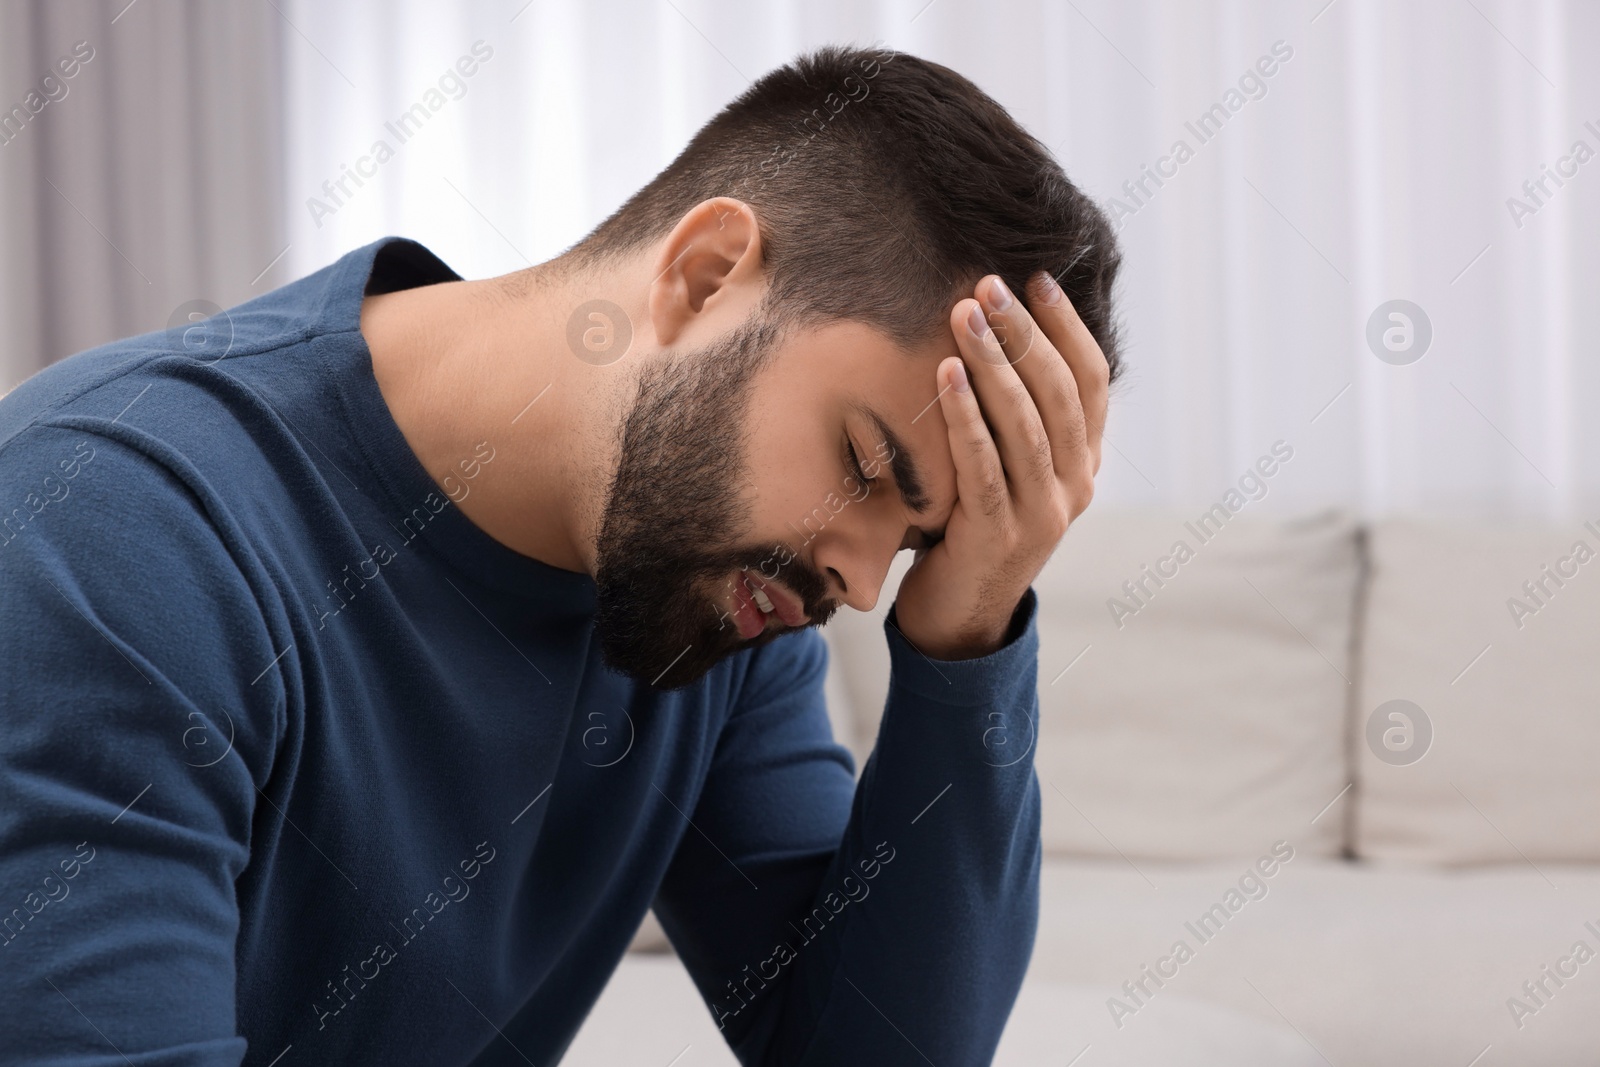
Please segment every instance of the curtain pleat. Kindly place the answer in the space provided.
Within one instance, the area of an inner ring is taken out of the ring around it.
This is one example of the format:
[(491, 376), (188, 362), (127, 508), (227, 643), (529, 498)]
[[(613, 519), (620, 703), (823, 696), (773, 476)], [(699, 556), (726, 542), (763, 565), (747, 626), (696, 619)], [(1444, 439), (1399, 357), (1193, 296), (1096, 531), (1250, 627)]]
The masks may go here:
[[(266, 269), (285, 247), (280, 21), (270, 4), (218, 4), (189, 0), (144, 0), (62, 4), (36, 0), (9, 0), (0, 6), (0, 120), (19, 108), (27, 117), (0, 128), (0, 389), (7, 389), (54, 360), (119, 337), (165, 328), (174, 314), (198, 306), (230, 306), (287, 279), (284, 261)], [(77, 60), (71, 78), (57, 64)]]
[[(1114, 399), (1098, 499), (1113, 506), (1208, 507), (1280, 440), (1295, 452), (1254, 510), (1295, 512), (1335, 505), (1371, 516), (1416, 511), (1478, 517), (1593, 518), (1600, 512), (1600, 361), (1595, 358), (1600, 270), (1600, 71), (1586, 51), (1600, 36), (1600, 5), (1560, 0), (1426, 0), (1400, 5), (1371, 0), (1076, 0), (824, 0), (750, 5), (727, 0), (468, 0), (297, 0), (221, 5), (162, 0), (63, 5), (17, 0), (0, 7), (0, 107), (8, 107), (80, 38), (97, 50), (70, 88), (0, 152), (0, 334), (5, 384), (92, 342), (163, 325), (184, 300), (233, 301), (319, 267), (361, 243), (395, 232), (425, 241), (468, 277), (503, 273), (560, 253), (667, 164), (694, 130), (763, 72), (824, 42), (884, 43), (953, 66), (993, 94), (1056, 152), (1071, 176), (1117, 217), (1127, 261), (1121, 285), (1128, 373)], [(1369, 322), (1395, 299), (1421, 307), (1433, 335), (1427, 354), (1406, 366), (1380, 360), (1368, 339)], [(392, 125), (422, 106), (426, 121), (402, 140)]]

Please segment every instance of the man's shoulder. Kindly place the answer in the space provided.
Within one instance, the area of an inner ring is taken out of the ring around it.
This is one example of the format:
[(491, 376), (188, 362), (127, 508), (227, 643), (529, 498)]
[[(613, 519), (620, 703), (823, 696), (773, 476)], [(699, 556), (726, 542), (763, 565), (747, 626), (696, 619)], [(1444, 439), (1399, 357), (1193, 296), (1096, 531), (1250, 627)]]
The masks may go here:
[(189, 325), (127, 338), (80, 352), (37, 373), (0, 400), (0, 547), (14, 567), (26, 556), (37, 555), (97, 570), (107, 558), (147, 552), (146, 567), (171, 565), (177, 544), (186, 544), (191, 564), (201, 543), (236, 551), (242, 538), (231, 525), (226, 502), (262, 492), (277, 475), (288, 428), (265, 429), (271, 405), (262, 396), (262, 381), (294, 381), (312, 404), (320, 387), (319, 352), (295, 352), (324, 334), (315, 310), (324, 281), (315, 275)]
[(330, 267), (226, 310), (197, 300), (176, 309), (167, 328), (124, 338), (85, 350), (44, 368), (0, 399), (0, 451), (30, 426), (65, 414), (118, 421), (151, 384), (161, 380), (193, 380), (209, 371), (232, 372), (255, 358), (294, 349), (320, 336), (343, 331), (343, 326), (325, 313), (330, 288), (334, 283)]

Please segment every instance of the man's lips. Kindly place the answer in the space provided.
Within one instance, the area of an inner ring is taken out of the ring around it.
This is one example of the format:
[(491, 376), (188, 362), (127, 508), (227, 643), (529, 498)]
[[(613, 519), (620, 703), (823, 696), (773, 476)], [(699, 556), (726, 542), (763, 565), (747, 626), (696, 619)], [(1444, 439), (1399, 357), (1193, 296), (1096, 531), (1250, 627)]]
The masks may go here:
[(810, 621), (798, 596), (779, 583), (766, 581), (759, 576), (746, 573), (745, 579), (751, 585), (761, 589), (773, 605), (774, 609), (772, 614), (786, 625), (793, 627), (804, 627)]
[[(807, 625), (809, 619), (799, 598), (780, 584), (766, 580), (745, 570), (734, 574), (731, 615), (743, 639), (749, 639), (758, 635), (767, 627), (767, 620), (772, 619), (788, 627), (799, 628)], [(752, 588), (760, 590), (773, 606), (771, 614), (760, 611), (751, 592)]]

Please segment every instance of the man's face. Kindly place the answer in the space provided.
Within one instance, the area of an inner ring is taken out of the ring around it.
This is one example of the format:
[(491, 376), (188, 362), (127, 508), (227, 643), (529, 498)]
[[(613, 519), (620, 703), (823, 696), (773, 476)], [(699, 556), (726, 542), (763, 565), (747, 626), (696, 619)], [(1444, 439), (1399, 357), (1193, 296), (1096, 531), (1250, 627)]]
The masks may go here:
[(952, 338), (911, 356), (869, 327), (847, 321), (791, 332), (775, 345), (773, 333), (754, 320), (699, 352), (659, 360), (644, 371), (639, 394), (624, 427), (620, 461), (599, 534), (597, 632), (611, 666), (663, 689), (691, 684), (729, 653), (766, 644), (783, 632), (826, 622), (841, 604), (865, 611), (873, 608), (893, 557), (900, 549), (925, 547), (939, 538), (955, 503), (955, 476), (934, 384), (934, 367), (957, 350)]

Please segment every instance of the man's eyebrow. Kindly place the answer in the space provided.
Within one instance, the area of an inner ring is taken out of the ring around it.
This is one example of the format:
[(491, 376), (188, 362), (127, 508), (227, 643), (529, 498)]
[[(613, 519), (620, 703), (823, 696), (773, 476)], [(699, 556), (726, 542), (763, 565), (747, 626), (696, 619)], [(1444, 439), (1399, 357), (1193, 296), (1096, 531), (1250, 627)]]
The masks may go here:
[(875, 429), (889, 448), (892, 458), (885, 463), (898, 492), (905, 504), (914, 511), (920, 513), (926, 512), (930, 505), (919, 470), (910, 452), (879, 413), (867, 405), (857, 405), (857, 411), (874, 424)]

